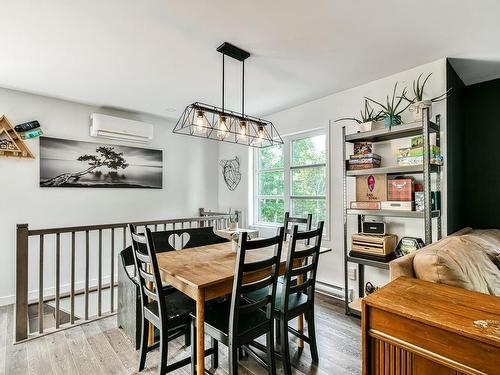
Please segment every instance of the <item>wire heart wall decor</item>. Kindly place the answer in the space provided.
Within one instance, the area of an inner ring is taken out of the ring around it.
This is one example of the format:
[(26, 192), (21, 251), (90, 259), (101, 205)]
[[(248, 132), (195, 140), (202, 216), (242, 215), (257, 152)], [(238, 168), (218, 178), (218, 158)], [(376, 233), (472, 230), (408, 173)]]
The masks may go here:
[(236, 155), (234, 159), (226, 160), (221, 160), (220, 165), (222, 168), (222, 172), (225, 182), (227, 186), (230, 191), (234, 191), (238, 185), (241, 180), (240, 164), (239, 159)]

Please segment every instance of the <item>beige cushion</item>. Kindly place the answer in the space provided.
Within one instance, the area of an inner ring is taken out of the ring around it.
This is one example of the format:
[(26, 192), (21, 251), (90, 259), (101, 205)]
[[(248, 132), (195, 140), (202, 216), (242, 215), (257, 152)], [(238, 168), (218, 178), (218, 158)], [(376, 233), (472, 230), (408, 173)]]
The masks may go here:
[(483, 229), (479, 230), (474, 230), (467, 234), (462, 237), (468, 239), (471, 241), (476, 243), (482, 247), (487, 254), (490, 259), (500, 268), (500, 229)]
[(414, 258), (413, 265), (415, 274), (417, 278), (433, 282), (445, 284), (488, 294), (500, 295), (500, 271), (490, 259), (483, 247), (479, 245), (477, 238), (471, 239), (464, 236), (458, 237), (449, 237), (428, 246), (418, 251)]

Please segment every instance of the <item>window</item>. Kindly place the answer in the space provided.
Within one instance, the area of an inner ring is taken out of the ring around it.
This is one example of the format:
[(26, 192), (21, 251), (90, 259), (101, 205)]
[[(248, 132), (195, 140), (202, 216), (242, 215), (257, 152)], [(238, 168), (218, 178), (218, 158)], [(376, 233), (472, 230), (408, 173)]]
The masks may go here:
[(284, 221), (284, 165), (283, 144), (259, 149), (257, 157), (257, 167), (258, 171), (257, 184), (257, 222), (264, 223), (276, 223)]
[(289, 211), (293, 217), (305, 217), (310, 212), (313, 216), (313, 226), (320, 220), (327, 220), (327, 202), (326, 198), (328, 189), (327, 176), (327, 138), (324, 132), (305, 133), (284, 139), (284, 145), (273, 146), (256, 150), (255, 165), (256, 169), (255, 188), (255, 213), (254, 222), (262, 224), (282, 224), (284, 220), (284, 212)]

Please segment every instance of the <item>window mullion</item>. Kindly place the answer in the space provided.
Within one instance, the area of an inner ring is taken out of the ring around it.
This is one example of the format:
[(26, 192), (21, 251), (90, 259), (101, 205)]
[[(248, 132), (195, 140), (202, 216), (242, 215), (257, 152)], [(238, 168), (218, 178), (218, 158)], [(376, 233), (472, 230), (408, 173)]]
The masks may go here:
[(291, 212), (291, 204), (290, 200), (291, 190), (291, 174), (290, 170), (291, 160), (291, 143), (289, 137), (284, 140), (284, 149), (283, 147), (284, 155), (284, 206), (285, 212)]

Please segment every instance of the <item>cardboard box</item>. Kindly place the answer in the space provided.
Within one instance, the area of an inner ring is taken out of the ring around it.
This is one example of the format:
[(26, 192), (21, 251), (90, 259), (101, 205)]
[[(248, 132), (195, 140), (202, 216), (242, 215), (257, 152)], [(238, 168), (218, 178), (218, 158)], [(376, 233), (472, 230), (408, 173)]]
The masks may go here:
[(375, 175), (359, 176), (356, 177), (356, 201), (361, 202), (378, 202), (387, 200), (387, 174), (373, 174)]
[(358, 252), (374, 255), (382, 256), (386, 256), (392, 253), (397, 245), (397, 236), (392, 234), (388, 234), (381, 236), (377, 236), (362, 234), (352, 234), (352, 250)]
[[(399, 148), (396, 153), (397, 158), (398, 157), (421, 157), (424, 155), (424, 151), (423, 147), (416, 147), (412, 148)], [(440, 155), (440, 147), (434, 146), (430, 146), (430, 153), (431, 157), (433, 156)]]
[(387, 196), (389, 201), (414, 201), (414, 178), (397, 178), (399, 179), (388, 180), (388, 192)]

